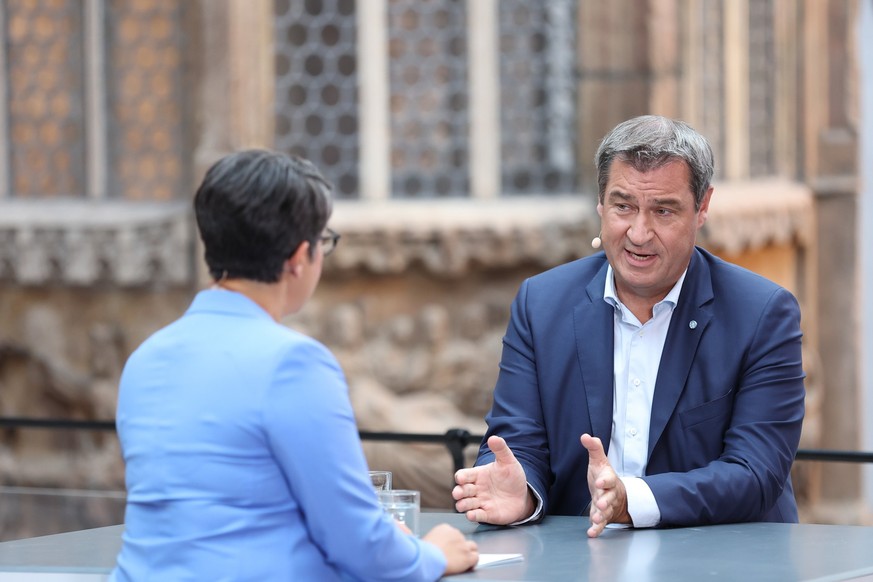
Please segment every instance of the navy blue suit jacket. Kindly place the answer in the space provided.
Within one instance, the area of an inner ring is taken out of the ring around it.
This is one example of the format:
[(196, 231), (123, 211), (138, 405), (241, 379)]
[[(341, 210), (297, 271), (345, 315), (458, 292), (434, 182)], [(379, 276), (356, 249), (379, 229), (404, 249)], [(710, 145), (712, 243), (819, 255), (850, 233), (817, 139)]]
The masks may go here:
[[(768, 280), (697, 248), (694, 252), (668, 331), (654, 391), (649, 440), (649, 456), (645, 479), (657, 500), (663, 526), (753, 521), (797, 522), (798, 516), (789, 473), (798, 446), (804, 410), (804, 396), (799, 305), (791, 293)], [(591, 501), (586, 478), (588, 456), (578, 437), (586, 432), (600, 438), (608, 451), (611, 433), (613, 405), (613, 307), (603, 300), (608, 261), (602, 252), (555, 268), (524, 281), (513, 304), (492, 409), (487, 416), (488, 435), (503, 436), (526, 472), (528, 482), (542, 496), (547, 514), (580, 515)], [(483, 442), (476, 465), (492, 462), (493, 456)]]

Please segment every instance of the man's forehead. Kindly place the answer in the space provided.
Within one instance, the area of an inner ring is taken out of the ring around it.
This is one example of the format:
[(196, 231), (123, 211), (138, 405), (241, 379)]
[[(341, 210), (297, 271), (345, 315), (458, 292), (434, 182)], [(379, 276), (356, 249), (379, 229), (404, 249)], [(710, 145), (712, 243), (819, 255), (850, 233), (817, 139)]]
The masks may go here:
[(666, 164), (642, 170), (631, 164), (615, 160), (611, 167), (604, 193), (604, 200), (640, 201), (642, 199), (659, 204), (669, 203), (674, 204), (694, 203), (696, 198), (691, 186), (690, 169), (684, 160), (674, 160)]
[(647, 173), (660, 170), (666, 168), (682, 168), (690, 178), (691, 172), (691, 167), (685, 159), (678, 157), (642, 157), (631, 155), (625, 155), (619, 154), (611, 161), (607, 174), (611, 176), (614, 170), (618, 168), (632, 168), (638, 172), (643, 173)]

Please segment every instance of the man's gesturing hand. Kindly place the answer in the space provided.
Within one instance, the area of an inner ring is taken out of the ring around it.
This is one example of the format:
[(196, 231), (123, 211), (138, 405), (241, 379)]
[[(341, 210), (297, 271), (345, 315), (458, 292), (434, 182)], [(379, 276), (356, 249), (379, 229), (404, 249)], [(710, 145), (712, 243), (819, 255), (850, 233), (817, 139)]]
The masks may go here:
[(494, 454), (495, 459), (492, 463), (472, 468), (459, 470), (455, 474), (456, 485), (452, 491), (457, 511), (465, 513), (468, 520), (475, 522), (504, 525), (520, 521), (532, 515), (536, 507), (528, 488), (524, 471), (504, 440), (497, 436), (490, 436), (487, 442), (488, 446)]
[(588, 485), (592, 500), (590, 512), (591, 527), (587, 531), (588, 536), (593, 538), (599, 536), (608, 523), (632, 523), (627, 508), (627, 497), (624, 484), (612, 468), (605, 453), (600, 439), (584, 433), (581, 437), (581, 444), (588, 450), (589, 458), (587, 475)]

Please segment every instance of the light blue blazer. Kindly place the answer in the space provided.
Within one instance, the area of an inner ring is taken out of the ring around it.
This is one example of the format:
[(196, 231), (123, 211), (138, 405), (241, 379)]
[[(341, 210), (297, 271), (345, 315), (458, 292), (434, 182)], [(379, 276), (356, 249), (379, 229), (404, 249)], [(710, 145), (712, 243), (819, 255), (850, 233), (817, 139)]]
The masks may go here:
[[(654, 494), (664, 526), (753, 521), (797, 522), (798, 515), (789, 474), (798, 444), (804, 412), (804, 396), (799, 305), (791, 293), (758, 275), (721, 260), (699, 248), (695, 250), (668, 331), (654, 391), (645, 480)], [(503, 436), (526, 471), (527, 479), (544, 500), (546, 514), (580, 515), (591, 501), (586, 478), (588, 456), (578, 439), (585, 432), (601, 438), (608, 451), (611, 434), (613, 405), (613, 307), (603, 300), (607, 263), (603, 252), (556, 268), (524, 281), (513, 304), (492, 408), (487, 416), (488, 434)], [(477, 465), (494, 460), (483, 442)]]
[(123, 544), (113, 576), (115, 580), (283, 581), (294, 580), (437, 580), (445, 569), (445, 559), (437, 547), (401, 532), (380, 508), (370, 482), (344, 377), (334, 357), (319, 343), (276, 323), (263, 309), (243, 295), (223, 290), (201, 291), (183, 317), (147, 339), (127, 361), (121, 381), (116, 423), (125, 461), (128, 493)]

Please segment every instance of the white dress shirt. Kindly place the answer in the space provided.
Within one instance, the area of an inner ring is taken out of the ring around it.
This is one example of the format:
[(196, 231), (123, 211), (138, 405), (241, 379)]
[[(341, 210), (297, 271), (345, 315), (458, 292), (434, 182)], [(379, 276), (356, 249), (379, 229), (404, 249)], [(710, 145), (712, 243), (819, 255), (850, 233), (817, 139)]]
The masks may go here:
[(623, 479), (627, 492), (628, 511), (635, 527), (651, 527), (660, 523), (660, 511), (649, 487), (640, 477), (645, 474), (648, 456), (650, 422), (655, 385), (662, 353), (673, 312), (687, 271), (683, 273), (677, 282), (663, 300), (654, 305), (651, 319), (643, 323), (620, 301), (615, 289), (613, 268), (609, 265), (603, 299), (614, 307), (614, 387), (612, 432), (607, 457), (614, 470)]

